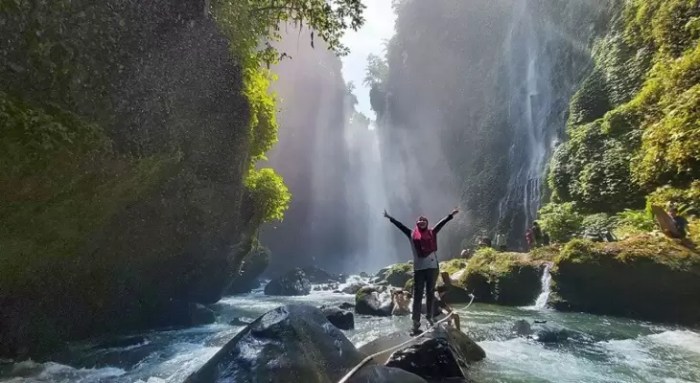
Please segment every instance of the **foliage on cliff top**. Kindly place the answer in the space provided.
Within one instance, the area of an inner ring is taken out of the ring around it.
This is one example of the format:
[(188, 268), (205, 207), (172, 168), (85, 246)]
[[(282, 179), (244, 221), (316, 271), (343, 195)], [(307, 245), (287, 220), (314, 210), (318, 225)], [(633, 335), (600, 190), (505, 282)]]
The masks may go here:
[(623, 241), (607, 243), (596, 243), (584, 240), (576, 239), (565, 245), (555, 262), (556, 266), (565, 263), (573, 263), (577, 264), (594, 263), (610, 259), (623, 264), (644, 263), (649, 262), (667, 267), (673, 270), (692, 271), (700, 276), (700, 254), (660, 235), (642, 234)]

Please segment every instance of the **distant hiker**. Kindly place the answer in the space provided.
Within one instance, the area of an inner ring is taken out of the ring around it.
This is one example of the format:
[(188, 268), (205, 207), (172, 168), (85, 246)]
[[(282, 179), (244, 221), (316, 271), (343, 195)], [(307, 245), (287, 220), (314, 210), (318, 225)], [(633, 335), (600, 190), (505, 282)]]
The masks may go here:
[(548, 233), (543, 231), (542, 238), (542, 245), (546, 246), (550, 245), (550, 238)]
[(668, 211), (669, 216), (671, 217), (679, 234), (679, 239), (685, 239), (687, 235), (687, 231), (688, 221), (683, 217), (679, 215), (675, 206), (671, 206)]
[(532, 231), (534, 238), (534, 242), (535, 246), (541, 246), (543, 242), (543, 233), (537, 221), (534, 221), (532, 225)]
[(534, 234), (532, 230), (533, 229), (528, 228), (526, 231), (525, 237), (528, 245), (528, 250), (530, 250), (534, 248), (535, 244)]
[(494, 248), (498, 250), (499, 251), (506, 251), (507, 249), (506, 238), (504, 234), (500, 233), (499, 233), (495, 235)]
[(435, 320), (441, 320), (448, 316), (449, 316), (448, 323), (451, 323), (457, 330), (461, 331), (460, 318), (456, 312), (444, 301), (444, 297), (448, 290), (448, 285), (441, 285), (436, 288), (436, 292), (434, 314)]
[[(438, 275), (438, 263), (436, 255), (437, 247), (437, 235), (444, 225), (454, 217), (459, 211), (455, 208), (451, 213), (436, 224), (432, 229), (428, 227), (428, 219), (422, 216), (417, 219), (415, 228), (412, 230), (389, 215), (385, 209), (384, 217), (388, 218), (410, 241), (413, 254), (414, 278), (414, 296), (412, 313), (413, 327), (413, 333), (418, 333), (420, 330), (420, 322), (421, 308), (424, 292), (426, 292), (426, 305), (428, 309), (425, 313), (432, 313), (433, 302), (434, 298), (434, 290)], [(433, 317), (428, 314), (428, 321), (432, 324)]]

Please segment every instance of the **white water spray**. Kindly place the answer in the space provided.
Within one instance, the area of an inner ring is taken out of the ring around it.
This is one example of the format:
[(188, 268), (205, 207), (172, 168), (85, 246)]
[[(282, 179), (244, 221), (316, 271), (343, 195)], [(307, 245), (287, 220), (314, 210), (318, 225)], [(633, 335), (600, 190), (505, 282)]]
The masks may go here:
[(534, 308), (540, 310), (546, 308), (549, 297), (551, 290), (551, 282), (552, 278), (550, 272), (552, 264), (550, 263), (546, 263), (543, 269), (543, 273), (541, 278), (542, 290), (535, 303)]

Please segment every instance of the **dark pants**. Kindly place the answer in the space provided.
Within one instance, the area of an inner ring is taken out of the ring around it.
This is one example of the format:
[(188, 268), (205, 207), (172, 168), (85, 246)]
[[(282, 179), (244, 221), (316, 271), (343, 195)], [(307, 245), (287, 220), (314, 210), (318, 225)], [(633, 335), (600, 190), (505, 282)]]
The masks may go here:
[[(423, 295), (426, 291), (426, 313), (433, 313), (434, 295), (434, 291), (438, 275), (438, 269), (425, 269), (423, 270), (414, 270), (414, 290), (412, 314), (412, 319), (414, 323), (419, 323), (421, 314)], [(428, 314), (430, 319), (433, 316)]]

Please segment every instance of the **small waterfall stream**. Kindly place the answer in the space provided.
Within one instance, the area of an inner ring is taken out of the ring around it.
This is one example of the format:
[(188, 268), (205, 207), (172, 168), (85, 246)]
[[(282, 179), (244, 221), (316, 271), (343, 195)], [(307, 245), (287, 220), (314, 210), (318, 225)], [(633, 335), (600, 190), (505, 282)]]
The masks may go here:
[(541, 279), (542, 286), (542, 290), (535, 303), (534, 308), (540, 310), (545, 309), (548, 301), (551, 290), (551, 282), (552, 278), (550, 272), (552, 265), (551, 263), (546, 263), (543, 269), (543, 273)]

